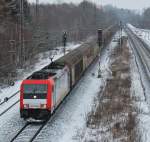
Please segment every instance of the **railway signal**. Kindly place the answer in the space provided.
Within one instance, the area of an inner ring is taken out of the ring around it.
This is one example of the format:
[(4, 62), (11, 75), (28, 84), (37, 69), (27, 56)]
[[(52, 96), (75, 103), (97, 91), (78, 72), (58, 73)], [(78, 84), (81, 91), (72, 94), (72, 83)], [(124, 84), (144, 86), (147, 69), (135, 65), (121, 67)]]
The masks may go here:
[[(99, 47), (99, 54), (100, 54), (101, 49), (103, 45), (103, 30), (102, 29), (98, 29), (98, 38), (97, 42)], [(101, 78), (101, 74), (100, 63), (100, 58), (99, 60), (99, 65), (98, 74), (98, 78)], [(99, 55), (99, 56), (100, 56), (101, 55)]]
[(103, 40), (102, 39), (103, 33), (102, 29), (98, 29), (98, 44), (99, 48), (101, 48)]

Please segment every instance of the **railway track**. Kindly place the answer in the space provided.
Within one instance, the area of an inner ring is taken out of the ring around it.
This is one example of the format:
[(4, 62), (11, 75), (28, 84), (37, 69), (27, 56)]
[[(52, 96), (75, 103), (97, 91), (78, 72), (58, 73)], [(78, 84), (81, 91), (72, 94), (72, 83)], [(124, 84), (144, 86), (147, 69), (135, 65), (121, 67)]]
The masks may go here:
[(49, 118), (50, 119), (45, 120), (47, 121), (41, 122), (27, 122), (17, 133), (10, 141), (11, 142), (33, 142), (36, 138), (38, 135), (47, 124), (48, 123), (50, 123), (54, 119), (56, 115), (60, 113), (60, 109), (61, 110), (63, 106), (71, 96), (72, 95), (68, 96), (64, 99), (60, 105)]
[(26, 142), (24, 141), (28, 142), (32, 142), (40, 132), (47, 123), (49, 120), (48, 120), (44, 122), (37, 122), (39, 123), (35, 122), (27, 122), (10, 141), (11, 142)]
[(129, 40), (132, 45), (132, 49), (135, 55), (136, 54), (140, 60), (142, 67), (144, 71), (149, 82), (150, 82), (150, 49), (148, 45), (146, 44), (140, 39), (129, 29), (126, 30), (126, 31), (129, 37)]
[(143, 40), (138, 37), (139, 40), (141, 45), (146, 48), (143, 49), (147, 52), (145, 52), (150, 59), (150, 49), (149, 45), (146, 44)]
[[(17, 101), (13, 101), (13, 103), (12, 103), (8, 106), (6, 106), (6, 108), (4, 110), (0, 111), (0, 118), (2, 116), (12, 108), (17, 104), (19, 103), (19, 99), (15, 100)], [(5, 101), (0, 104), (1, 106), (5, 103), (9, 101), (19, 93), (21, 91), (18, 91), (12, 95), (8, 98), (8, 101)]]
[(0, 113), (0, 117), (10, 110), (12, 108), (18, 103), (19, 103), (19, 100), (18, 100), (15, 102), (6, 109)]

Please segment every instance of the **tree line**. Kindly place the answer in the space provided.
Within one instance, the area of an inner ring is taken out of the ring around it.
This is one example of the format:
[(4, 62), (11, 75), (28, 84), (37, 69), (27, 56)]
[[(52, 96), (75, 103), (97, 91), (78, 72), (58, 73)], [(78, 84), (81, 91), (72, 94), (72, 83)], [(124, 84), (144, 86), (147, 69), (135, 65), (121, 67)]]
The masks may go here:
[(98, 27), (103, 29), (117, 22), (118, 20), (116, 13), (111, 10), (111, 9), (99, 6), (99, 7), (94, 4), (87, 1), (84, 1), (77, 5), (73, 4), (39, 4), (41, 5), (29, 4), (26, 0), (22, 0), (24, 6), (22, 11), (20, 4), (21, 0), (0, 0), (0, 48), (1, 52), (0, 53), (0, 76), (3, 77), (5, 76), (8, 77), (8, 73), (16, 73), (16, 69), (22, 65), (27, 66), (31, 64), (34, 56), (40, 52), (47, 51), (54, 47), (62, 45), (62, 36), (63, 32), (67, 32), (68, 36), (68, 42), (74, 41), (75, 42), (82, 41), (88, 37), (96, 34)]
[(146, 28), (150, 29), (150, 8), (146, 8), (148, 9), (145, 9), (143, 13), (140, 18), (141, 18), (141, 20), (140, 27), (145, 28)]

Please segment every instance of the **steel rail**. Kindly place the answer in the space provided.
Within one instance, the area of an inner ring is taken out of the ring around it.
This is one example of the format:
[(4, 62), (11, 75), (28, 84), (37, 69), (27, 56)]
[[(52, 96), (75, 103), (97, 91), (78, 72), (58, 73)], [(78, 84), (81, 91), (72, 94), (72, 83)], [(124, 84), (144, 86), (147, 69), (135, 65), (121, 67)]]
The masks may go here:
[(20, 130), (10, 141), (10, 142), (14, 142), (19, 135), (27, 128), (27, 125), (28, 127), (30, 123), (26, 123)]
[[(7, 97), (8, 101), (12, 98), (17, 95), (20, 91), (18, 91), (14, 93), (9, 97), (8, 98)], [(5, 100), (1, 102), (0, 105), (2, 105), (7, 102), (7, 100), (6, 102)]]

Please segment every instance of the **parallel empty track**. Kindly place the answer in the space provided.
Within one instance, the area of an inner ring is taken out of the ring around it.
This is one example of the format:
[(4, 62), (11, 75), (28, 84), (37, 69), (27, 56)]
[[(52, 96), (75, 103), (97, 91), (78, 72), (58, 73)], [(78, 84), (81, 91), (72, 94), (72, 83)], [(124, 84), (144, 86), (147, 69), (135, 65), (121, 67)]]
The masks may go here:
[[(19, 99), (14, 100), (11, 104), (7, 104), (5, 109), (1, 111), (0, 112), (0, 117), (10, 110), (12, 108), (17, 104), (19, 103)], [(4, 101), (0, 103), (0, 107), (3, 107), (4, 103), (8, 103), (7, 102), (12, 100), (12, 98), (19, 94), (20, 91), (18, 91), (14, 93), (7, 99), (9, 100), (5, 101)]]
[(28, 122), (19, 130), (21, 131), (17, 131), (19, 132), (12, 138), (10, 142), (32, 142), (40, 132), (47, 123), (49, 121), (47, 120), (48, 121), (37, 123), (38, 122), (34, 123)]
[(143, 69), (149, 82), (150, 82), (150, 49), (149, 45), (148, 45), (134, 34), (131, 30), (127, 28), (127, 30), (126, 31), (129, 37), (129, 41), (131, 42), (132, 46), (133, 53), (137, 55), (135, 56), (139, 56), (137, 57), (139, 58)]

